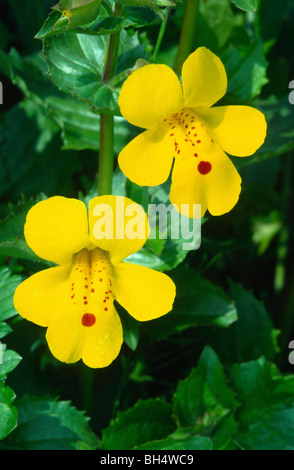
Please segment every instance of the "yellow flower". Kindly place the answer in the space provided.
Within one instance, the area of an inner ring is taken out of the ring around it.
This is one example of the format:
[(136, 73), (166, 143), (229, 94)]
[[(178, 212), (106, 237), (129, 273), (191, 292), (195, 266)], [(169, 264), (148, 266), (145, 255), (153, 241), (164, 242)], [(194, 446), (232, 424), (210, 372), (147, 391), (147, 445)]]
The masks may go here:
[(208, 209), (212, 215), (221, 215), (231, 210), (238, 201), (241, 188), (241, 178), (231, 161), (224, 152), (240, 157), (252, 155), (263, 143), (266, 135), (266, 122), (263, 114), (254, 108), (247, 106), (227, 106), (211, 107), (225, 95), (227, 88), (227, 78), (225, 69), (220, 59), (206, 48), (201, 47), (189, 56), (182, 66), (182, 85), (173, 70), (166, 65), (149, 64), (132, 73), (123, 84), (119, 98), (120, 110), (125, 119), (134, 125), (147, 130), (131, 141), (121, 152), (118, 160), (121, 170), (132, 181), (139, 185), (154, 186), (161, 184), (168, 179), (174, 159), (170, 196), (170, 200), (180, 211), (182, 203), (191, 205), (188, 216), (193, 217), (193, 204), (201, 204), (202, 217)]
[[(57, 266), (36, 273), (19, 285), (14, 295), (14, 306), (21, 316), (43, 327), (48, 327), (46, 336), (51, 353), (62, 362), (72, 363), (82, 359), (86, 365), (93, 368), (104, 367), (110, 364), (118, 355), (123, 341), (123, 334), (121, 322), (113, 304), (115, 300), (129, 312), (136, 320), (145, 321), (157, 318), (169, 312), (172, 308), (175, 295), (175, 285), (168, 276), (145, 267), (122, 261), (127, 257), (141, 248), (148, 237), (149, 229), (147, 217), (141, 206), (126, 198), (113, 196), (103, 196), (92, 199), (89, 203), (89, 218), (86, 206), (82, 201), (56, 196), (40, 202), (33, 206), (28, 213), (25, 228), (26, 241), (32, 250), (41, 258), (54, 262)], [(111, 208), (114, 220), (106, 220), (113, 228), (114, 237), (103, 237), (102, 227), (97, 240), (97, 233), (102, 219), (96, 211), (97, 207)], [(136, 221), (144, 226), (143, 237), (136, 236), (135, 228), (131, 237), (127, 237), (127, 225)], [(125, 217), (119, 212), (118, 207), (123, 209)], [(134, 217), (134, 205), (138, 218)]]

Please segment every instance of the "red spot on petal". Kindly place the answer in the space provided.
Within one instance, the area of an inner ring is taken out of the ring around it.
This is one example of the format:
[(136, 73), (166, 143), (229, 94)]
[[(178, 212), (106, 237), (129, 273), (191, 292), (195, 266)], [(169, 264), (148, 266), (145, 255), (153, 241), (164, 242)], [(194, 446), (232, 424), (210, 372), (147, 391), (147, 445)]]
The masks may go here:
[(84, 288), (87, 289), (88, 289), (88, 285), (85, 285)]
[(99, 282), (102, 282), (104, 280), (101, 278), (100, 277)]
[(106, 311), (108, 311), (108, 308), (106, 307), (103, 309)]
[(81, 321), (82, 321), (82, 325), (87, 327), (91, 327), (92, 326), (96, 323), (96, 319), (95, 315), (90, 313), (85, 313), (87, 314), (84, 314)]
[(197, 140), (198, 145), (200, 142), (201, 144), (201, 140)]
[(87, 305), (88, 303), (88, 301), (84, 301), (84, 305)]
[(211, 163), (209, 162), (201, 161), (198, 165), (198, 167), (197, 167), (200, 174), (205, 175), (209, 173), (211, 171), (212, 167)]
[(194, 157), (198, 157), (198, 154), (196, 153), (194, 153)]
[(95, 291), (95, 289), (93, 287), (91, 290), (91, 293), (94, 293)]

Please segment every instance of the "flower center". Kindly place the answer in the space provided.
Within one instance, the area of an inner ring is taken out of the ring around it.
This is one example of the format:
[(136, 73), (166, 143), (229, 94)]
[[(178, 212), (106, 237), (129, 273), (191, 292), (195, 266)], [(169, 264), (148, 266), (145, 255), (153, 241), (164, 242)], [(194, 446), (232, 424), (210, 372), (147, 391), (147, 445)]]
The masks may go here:
[(107, 254), (98, 248), (90, 251), (85, 248), (75, 255), (70, 273), (70, 299), (82, 312), (81, 322), (84, 327), (92, 327), (96, 322), (96, 317), (94, 313), (90, 313), (91, 310), (96, 312), (98, 308), (106, 313), (110, 308), (114, 300), (112, 289), (111, 272), (110, 263)]
[(198, 170), (201, 175), (206, 175), (211, 171), (212, 167), (211, 163), (201, 159), (207, 158), (212, 149), (214, 142), (206, 128), (205, 124), (197, 114), (186, 108), (183, 108), (182, 110), (164, 119), (165, 126), (168, 126), (168, 135), (173, 141), (175, 157), (183, 159), (189, 157), (197, 158), (200, 162), (197, 167)]

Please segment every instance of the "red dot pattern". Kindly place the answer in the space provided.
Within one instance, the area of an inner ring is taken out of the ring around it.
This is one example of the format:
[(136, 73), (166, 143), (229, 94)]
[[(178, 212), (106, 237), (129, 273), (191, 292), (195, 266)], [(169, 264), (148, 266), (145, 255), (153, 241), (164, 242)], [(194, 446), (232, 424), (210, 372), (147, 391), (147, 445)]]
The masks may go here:
[(168, 127), (167, 133), (173, 142), (175, 158), (185, 158), (190, 156), (199, 160), (200, 162), (197, 167), (198, 171), (201, 175), (206, 175), (212, 171), (212, 163), (200, 159), (205, 158), (210, 154), (207, 151), (214, 143), (205, 126), (204, 122), (194, 113), (187, 109), (182, 109), (182, 110), (172, 115), (168, 118), (164, 120), (164, 126)]
[[(85, 249), (75, 255), (73, 264), (70, 275), (70, 298), (74, 305), (81, 313), (81, 324), (86, 327), (91, 327), (98, 321), (99, 315), (106, 315), (112, 307), (114, 298), (111, 287), (112, 287), (110, 264), (108, 257), (101, 249), (97, 248), (91, 251)], [(85, 313), (85, 306), (88, 306)], [(88, 313), (92, 311), (93, 313)]]

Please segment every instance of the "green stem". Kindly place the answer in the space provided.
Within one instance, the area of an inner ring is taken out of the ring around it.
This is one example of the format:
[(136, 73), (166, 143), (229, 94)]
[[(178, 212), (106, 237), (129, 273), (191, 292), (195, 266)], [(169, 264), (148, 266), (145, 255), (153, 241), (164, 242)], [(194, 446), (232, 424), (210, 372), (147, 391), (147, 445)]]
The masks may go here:
[[(111, 114), (100, 113), (100, 145), (99, 162), (98, 185), (98, 195), (104, 195), (111, 194), (112, 188), (112, 182), (114, 162), (114, 118)], [(118, 32), (110, 35), (108, 43), (107, 56), (104, 71), (102, 76), (102, 80), (106, 85), (115, 76), (120, 40), (120, 32)], [(118, 2), (116, 2), (114, 7), (113, 14), (115, 16), (121, 16), (124, 7)]]
[(98, 185), (98, 196), (104, 195), (111, 194), (112, 188), (112, 181), (114, 161), (114, 152), (113, 148), (114, 138), (114, 119), (112, 115), (101, 113), (100, 116), (100, 147), (99, 162)]
[(199, 5), (199, 0), (186, 0), (186, 3), (179, 44), (178, 51), (174, 67), (175, 72), (180, 75), (181, 69), (184, 62), (192, 51), (197, 16)]
[(157, 39), (152, 56), (150, 60), (151, 62), (155, 62), (157, 57), (157, 55), (160, 49), (161, 45), (165, 33), (167, 22), (167, 18), (166, 21), (162, 21), (161, 25), (160, 26), (158, 35)]

